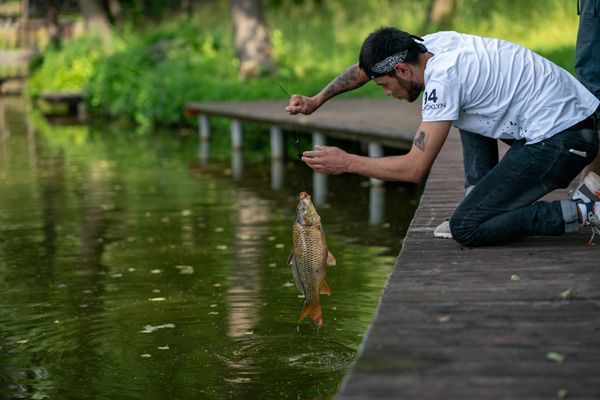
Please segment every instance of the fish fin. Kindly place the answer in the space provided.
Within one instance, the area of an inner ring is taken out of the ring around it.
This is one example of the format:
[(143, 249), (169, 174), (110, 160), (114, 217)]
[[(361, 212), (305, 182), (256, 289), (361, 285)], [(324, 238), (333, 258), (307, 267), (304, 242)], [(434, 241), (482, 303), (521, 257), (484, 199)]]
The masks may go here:
[(328, 266), (332, 266), (336, 265), (336, 260), (332, 253), (328, 250), (327, 249), (326, 265)]
[(321, 282), (319, 289), (320, 289), (320, 294), (325, 294), (329, 295), (332, 293), (331, 289), (324, 279)]
[(321, 326), (323, 323), (322, 313), (322, 309), (320, 304), (310, 305), (305, 304), (304, 306), (300, 317), (300, 321), (301, 321), (308, 315), (310, 315), (313, 321), (317, 326)]
[(292, 265), (294, 261), (294, 253), (292, 252), (291, 251), (288, 257), (287, 262), (290, 265)]
[(291, 267), (295, 284), (300, 293), (305, 294), (303, 285), (299, 275), (298, 272), (297, 268), (295, 264), (295, 259), (293, 259), (292, 262), (292, 267)]

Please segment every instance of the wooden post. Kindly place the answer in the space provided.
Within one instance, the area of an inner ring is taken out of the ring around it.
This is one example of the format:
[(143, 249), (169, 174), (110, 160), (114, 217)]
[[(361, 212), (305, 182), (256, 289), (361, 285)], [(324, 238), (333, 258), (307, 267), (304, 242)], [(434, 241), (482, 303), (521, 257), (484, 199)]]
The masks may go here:
[(243, 139), (243, 133), (242, 128), (241, 121), (237, 119), (231, 119), (231, 135), (232, 147), (233, 151), (242, 149)]
[(271, 155), (271, 159), (283, 159), (284, 155), (284, 147), (283, 134), (281, 128), (275, 126), (271, 126), (270, 131)]
[[(371, 157), (377, 158), (378, 157), (382, 157), (383, 155), (383, 148), (381, 144), (373, 142), (369, 142), (368, 147), (368, 156)], [(371, 185), (380, 185), (383, 183), (381, 180), (374, 178), (370, 178), (370, 181)]]

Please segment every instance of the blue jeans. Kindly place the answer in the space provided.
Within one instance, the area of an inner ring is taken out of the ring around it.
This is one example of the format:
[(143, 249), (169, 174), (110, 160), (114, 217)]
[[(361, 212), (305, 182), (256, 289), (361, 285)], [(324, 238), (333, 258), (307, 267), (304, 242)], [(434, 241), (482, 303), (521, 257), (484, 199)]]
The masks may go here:
[(600, 100), (600, 0), (578, 0), (578, 12), (580, 16), (576, 47), (575, 70), (578, 80), (591, 92)]
[[(454, 239), (465, 246), (477, 246), (492, 245), (526, 236), (537, 235), (558, 235), (577, 232), (578, 228), (577, 209), (574, 202), (567, 200), (547, 202), (537, 200), (555, 189), (567, 187), (582, 169), (594, 159), (598, 149), (598, 137), (595, 131), (591, 129), (567, 130), (536, 144), (525, 145), (524, 141), (515, 141), (504, 157), (498, 162), (497, 140), (461, 130), (465, 165), (465, 187), (469, 187), (475, 185), (454, 213), (450, 220), (450, 228)], [(585, 156), (569, 152), (570, 148), (585, 153)]]

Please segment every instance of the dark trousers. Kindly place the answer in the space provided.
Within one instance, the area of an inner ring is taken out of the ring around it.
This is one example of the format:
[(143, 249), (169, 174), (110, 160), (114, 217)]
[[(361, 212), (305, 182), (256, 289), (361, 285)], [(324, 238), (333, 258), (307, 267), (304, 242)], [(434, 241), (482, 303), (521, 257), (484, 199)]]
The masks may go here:
[(523, 140), (515, 141), (504, 157), (498, 162), (497, 140), (461, 130), (465, 170), (465, 188), (472, 188), (450, 219), (450, 228), (454, 239), (466, 246), (476, 246), (491, 245), (525, 236), (538, 235), (557, 235), (578, 232), (577, 209), (575, 203), (569, 200), (546, 202), (537, 200), (557, 188), (565, 188), (596, 155), (598, 148), (598, 136), (593, 129), (566, 130), (538, 143), (526, 145)]

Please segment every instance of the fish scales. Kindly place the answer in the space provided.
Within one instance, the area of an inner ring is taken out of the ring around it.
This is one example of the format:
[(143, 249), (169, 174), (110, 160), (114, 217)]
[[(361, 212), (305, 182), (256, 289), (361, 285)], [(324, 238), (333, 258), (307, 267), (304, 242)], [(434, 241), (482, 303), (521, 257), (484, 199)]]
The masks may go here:
[(320, 218), (311, 201), (310, 196), (305, 192), (301, 192), (299, 198), (296, 217), (292, 232), (293, 240), (293, 247), (288, 261), (291, 265), (296, 285), (305, 298), (304, 305), (300, 319), (301, 321), (306, 315), (310, 315), (316, 325), (321, 326), (323, 321), (319, 294), (330, 294), (331, 290), (325, 281), (326, 265), (335, 265), (335, 258), (328, 250), (325, 237)]
[(299, 290), (305, 295), (305, 300), (307, 304), (318, 304), (319, 300), (317, 285), (325, 278), (325, 261), (327, 254), (327, 250), (323, 232), (320, 225), (312, 226), (307, 226), (295, 224), (293, 229), (294, 241), (295, 268), (300, 278), (299, 280), (300, 284)]

